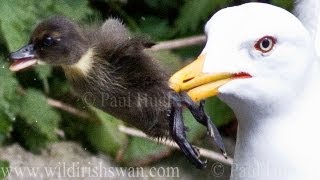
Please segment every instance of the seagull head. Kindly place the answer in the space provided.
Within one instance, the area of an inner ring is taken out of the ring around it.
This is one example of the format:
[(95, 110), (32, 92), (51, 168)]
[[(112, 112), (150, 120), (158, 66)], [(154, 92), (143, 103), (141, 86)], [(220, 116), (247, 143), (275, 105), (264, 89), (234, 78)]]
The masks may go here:
[(258, 106), (262, 108), (268, 107), (279, 100), (293, 97), (300, 93), (307, 80), (306, 76), (312, 67), (313, 57), (315, 53), (310, 36), (308, 32), (297, 18), (287, 11), (283, 9), (270, 5), (261, 3), (248, 3), (243, 5), (223, 9), (219, 11), (206, 23), (205, 30), (207, 37), (207, 42), (203, 50), (197, 59), (173, 75), (170, 80), (170, 85), (176, 92), (187, 91), (190, 97), (195, 101), (199, 101), (208, 97), (217, 95), (233, 109), (242, 106), (249, 105), (246, 107)]

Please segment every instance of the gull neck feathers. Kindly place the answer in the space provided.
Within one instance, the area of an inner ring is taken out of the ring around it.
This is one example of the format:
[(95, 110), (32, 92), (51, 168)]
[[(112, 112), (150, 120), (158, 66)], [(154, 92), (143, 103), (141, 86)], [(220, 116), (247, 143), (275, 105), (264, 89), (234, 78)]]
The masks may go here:
[(294, 12), (311, 34), (311, 35), (315, 42), (316, 52), (317, 50), (317, 55), (320, 56), (320, 1), (318, 0), (296, 0), (296, 5), (294, 9)]

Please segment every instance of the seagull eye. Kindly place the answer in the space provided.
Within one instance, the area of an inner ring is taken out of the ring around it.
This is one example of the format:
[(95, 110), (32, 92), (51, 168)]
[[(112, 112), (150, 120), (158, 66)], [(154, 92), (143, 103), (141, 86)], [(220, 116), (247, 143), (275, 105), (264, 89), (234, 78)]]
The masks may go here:
[(43, 45), (47, 46), (47, 47), (51, 46), (54, 42), (54, 39), (52, 37), (48, 36), (49, 37), (45, 37), (43, 40)]
[(259, 51), (263, 52), (261, 53), (266, 53), (271, 51), (273, 48), (276, 42), (276, 39), (274, 37), (270, 36), (265, 36), (263, 37), (257, 41), (254, 47)]

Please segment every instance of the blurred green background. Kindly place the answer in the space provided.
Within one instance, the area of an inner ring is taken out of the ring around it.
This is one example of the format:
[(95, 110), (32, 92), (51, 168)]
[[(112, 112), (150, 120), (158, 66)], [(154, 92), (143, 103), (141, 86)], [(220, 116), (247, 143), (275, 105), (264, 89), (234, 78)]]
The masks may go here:
[[(166, 147), (144, 139), (129, 136), (119, 131), (117, 127), (123, 123), (108, 115), (85, 104), (78, 98), (73, 95), (72, 90), (67, 82), (61, 69), (44, 66), (40, 66), (14, 74), (8, 70), (8, 53), (17, 49), (28, 42), (29, 35), (33, 28), (42, 20), (53, 15), (63, 15), (83, 24), (102, 24), (105, 19), (111, 16), (120, 18), (134, 34), (143, 34), (156, 42), (203, 34), (203, 28), (206, 21), (218, 10), (225, 7), (243, 3), (249, 1), (231, 0), (75, 0), (43, 0), (39, 1), (33, 0), (0, 0), (0, 7), (0, 146), (6, 146), (16, 142), (32, 153), (38, 153), (50, 143), (58, 141), (75, 141), (92, 153), (102, 152), (114, 158), (114, 161), (123, 166), (139, 166), (154, 163), (164, 158), (170, 159), (178, 154)], [(202, 46), (194, 46), (182, 49), (161, 51), (153, 54), (172, 73), (197, 56), (201, 51)], [(217, 99), (213, 98), (207, 101), (206, 107), (215, 123), (225, 136), (235, 136), (234, 119), (232, 111)], [(195, 145), (211, 148), (213, 144), (202, 140), (206, 134), (205, 129), (193, 120), (189, 113), (185, 111), (185, 120), (189, 128), (188, 137)], [(61, 101), (91, 115), (89, 118), (68, 113), (54, 108), (48, 104), (47, 97)], [(270, 3), (291, 10), (293, 5), (292, 0), (274, 0)], [(7, 161), (1, 161), (0, 166), (8, 166)]]

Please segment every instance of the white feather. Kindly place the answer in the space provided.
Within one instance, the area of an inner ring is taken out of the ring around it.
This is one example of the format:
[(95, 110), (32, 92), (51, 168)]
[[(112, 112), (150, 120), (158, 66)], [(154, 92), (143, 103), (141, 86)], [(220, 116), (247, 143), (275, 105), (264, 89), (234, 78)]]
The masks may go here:
[(318, 56), (320, 56), (320, 0), (296, 0), (296, 5), (294, 11), (294, 12), (301, 21), (309, 31), (314, 39), (315, 41), (315, 45)]

